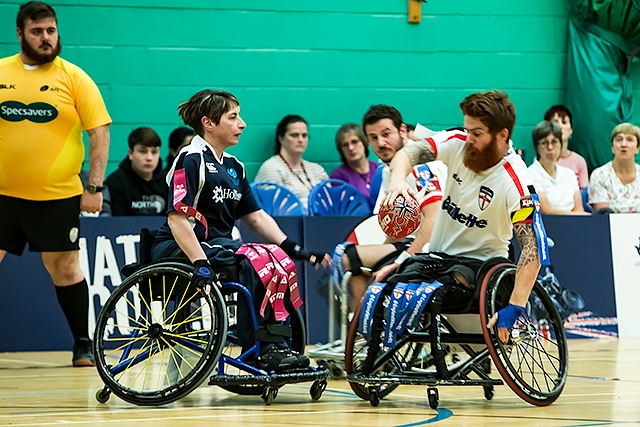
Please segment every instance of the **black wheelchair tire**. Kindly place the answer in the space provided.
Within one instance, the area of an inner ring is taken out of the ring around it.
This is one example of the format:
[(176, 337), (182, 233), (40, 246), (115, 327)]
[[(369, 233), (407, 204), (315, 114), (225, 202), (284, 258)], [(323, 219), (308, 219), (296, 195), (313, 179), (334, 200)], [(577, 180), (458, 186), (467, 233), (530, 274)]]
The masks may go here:
[(105, 303), (97, 320), (94, 335), (94, 355), (98, 373), (107, 388), (121, 399), (130, 403), (143, 406), (153, 406), (169, 404), (187, 395), (197, 388), (208, 376), (218, 361), (227, 335), (227, 318), (226, 311), (222, 296), (218, 288), (214, 285), (209, 294), (200, 293), (199, 298), (203, 299), (208, 306), (212, 317), (210, 332), (199, 359), (189, 374), (175, 384), (164, 389), (147, 392), (140, 392), (129, 388), (119, 383), (112, 373), (105, 359), (105, 343), (103, 339), (116, 305), (121, 298), (127, 298), (127, 292), (146, 278), (151, 282), (151, 276), (157, 277), (162, 274), (170, 274), (179, 279), (190, 283), (192, 266), (186, 264), (174, 262), (161, 262), (141, 269), (136, 272), (123, 281), (112, 293)]
[[(530, 354), (537, 351), (539, 359), (532, 356), (531, 374), (542, 372), (544, 381), (534, 379), (530, 382), (526, 376), (526, 367), (522, 368), (522, 359), (518, 368), (510, 361), (510, 356), (514, 349), (518, 353), (520, 344), (510, 340), (510, 343), (504, 344), (498, 339), (495, 326), (491, 331), (487, 328), (486, 324), (493, 314), (506, 305), (511, 291), (499, 288), (506, 278), (514, 279), (516, 267), (512, 264), (502, 263), (491, 268), (484, 278), (481, 285), (479, 307), (482, 330), (487, 347), (497, 369), (508, 386), (525, 401), (536, 406), (547, 406), (554, 402), (560, 395), (566, 382), (568, 371), (568, 349), (562, 321), (553, 302), (542, 286), (536, 281), (531, 294), (539, 299), (539, 306), (544, 309), (546, 331), (540, 332), (542, 324), (529, 313), (524, 320), (518, 320), (514, 328), (521, 322), (520, 328), (526, 339), (521, 341), (528, 347), (522, 352)], [(543, 365), (548, 362), (553, 367), (553, 371), (548, 373)], [(550, 354), (544, 347), (554, 350), (557, 354)], [(527, 336), (534, 339), (526, 341)], [(526, 354), (522, 358), (526, 362)], [(541, 389), (546, 385), (546, 390)]]

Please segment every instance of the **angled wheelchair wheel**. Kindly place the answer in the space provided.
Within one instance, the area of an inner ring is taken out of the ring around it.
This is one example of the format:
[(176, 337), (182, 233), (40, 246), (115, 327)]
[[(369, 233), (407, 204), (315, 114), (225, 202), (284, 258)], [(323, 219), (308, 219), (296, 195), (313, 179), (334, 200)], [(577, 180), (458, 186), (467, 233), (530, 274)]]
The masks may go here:
[[(375, 376), (382, 380), (386, 377), (392, 377), (399, 374), (411, 372), (415, 369), (427, 368), (430, 363), (429, 358), (428, 344), (411, 342), (404, 342), (399, 338), (399, 344), (394, 348), (385, 347), (382, 343), (378, 343), (374, 340), (367, 340), (358, 332), (362, 303), (356, 311), (350, 324), (345, 347), (345, 369), (348, 375), (362, 374), (365, 361), (370, 351), (377, 353), (370, 372), (367, 376)], [(397, 388), (398, 384), (383, 384), (371, 388), (367, 383), (349, 382), (350, 386), (356, 395), (362, 399), (374, 403), (385, 397)], [(422, 320), (415, 331), (422, 332), (427, 331)], [(389, 298), (384, 295), (380, 298)], [(382, 304), (383, 300), (377, 303)]]
[(532, 290), (526, 309), (526, 314), (515, 322), (508, 344), (504, 344), (498, 339), (496, 326), (490, 330), (486, 326), (487, 321), (495, 313), (508, 305), (510, 296), (514, 286), (516, 266), (502, 262), (490, 269), (482, 282), (480, 293), (480, 319), (486, 344), (497, 369), (510, 388), (525, 401), (536, 406), (545, 406), (554, 402), (559, 396), (565, 384), (568, 371), (568, 349), (562, 321), (552, 301), (545, 290), (536, 282)]
[[(299, 353), (304, 354), (306, 345), (306, 332), (302, 312), (298, 309), (296, 311), (290, 303), (286, 303), (285, 306), (289, 314), (289, 320), (292, 336), (289, 344), (291, 349)], [(230, 392), (241, 395), (249, 395), (258, 396), (262, 395), (265, 389), (265, 385), (247, 384), (219, 384), (220, 387)], [(235, 325), (233, 320), (236, 313), (237, 301), (233, 298), (227, 297), (227, 308), (230, 321), (229, 331), (229, 335), (234, 334)], [(240, 347), (227, 341), (226, 345), (223, 350), (223, 354), (234, 358), (239, 356), (241, 352)], [(226, 363), (224, 375), (249, 375), (247, 372)], [(231, 297), (235, 296), (232, 293)]]
[(196, 388), (206, 379), (220, 357), (227, 333), (227, 317), (223, 299), (218, 288), (214, 286), (209, 294), (204, 294), (191, 285), (191, 267), (183, 264), (167, 262), (148, 266), (135, 273), (116, 288), (105, 304), (98, 318), (94, 335), (95, 348), (94, 352), (98, 372), (106, 387), (116, 395), (126, 401), (138, 405), (161, 405), (170, 403), (184, 397)]

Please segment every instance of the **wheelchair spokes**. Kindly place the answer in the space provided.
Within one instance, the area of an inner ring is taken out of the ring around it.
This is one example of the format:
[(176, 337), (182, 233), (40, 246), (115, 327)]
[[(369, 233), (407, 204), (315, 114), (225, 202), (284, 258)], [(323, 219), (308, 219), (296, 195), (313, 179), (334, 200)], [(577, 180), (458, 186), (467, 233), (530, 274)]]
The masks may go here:
[(161, 404), (173, 401), (187, 394), (204, 380), (217, 360), (226, 336), (226, 316), (221, 296), (217, 290), (206, 296), (190, 285), (190, 274), (180, 269), (166, 267), (159, 270), (142, 270), (131, 276), (116, 289), (103, 308), (96, 329), (96, 359), (100, 360), (98, 370), (107, 387), (126, 400), (138, 404)]
[[(531, 404), (542, 406), (550, 404), (557, 399), (564, 386), (568, 370), (568, 351), (562, 322), (553, 303), (544, 289), (536, 282), (531, 293), (526, 315), (517, 320), (512, 330), (510, 340), (507, 344), (502, 343), (492, 331), (483, 331), (489, 334), (489, 351), (498, 369), (507, 383), (518, 395)], [(510, 294), (515, 276), (515, 268), (498, 268), (493, 280), (486, 283), (486, 293), (481, 293), (480, 305), (481, 319), (486, 319), (505, 306), (508, 301), (504, 296)]]

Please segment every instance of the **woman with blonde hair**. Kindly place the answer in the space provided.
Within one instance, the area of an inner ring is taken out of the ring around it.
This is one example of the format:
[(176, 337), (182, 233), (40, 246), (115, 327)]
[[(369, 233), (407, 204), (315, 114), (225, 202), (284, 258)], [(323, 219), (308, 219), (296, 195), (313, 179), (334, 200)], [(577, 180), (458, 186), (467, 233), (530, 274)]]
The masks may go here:
[(591, 176), (589, 186), (589, 200), (595, 211), (618, 213), (635, 213), (640, 212), (640, 166), (634, 160), (640, 149), (640, 128), (630, 123), (622, 123), (614, 128), (611, 137), (612, 150), (614, 157), (612, 161), (594, 170)]

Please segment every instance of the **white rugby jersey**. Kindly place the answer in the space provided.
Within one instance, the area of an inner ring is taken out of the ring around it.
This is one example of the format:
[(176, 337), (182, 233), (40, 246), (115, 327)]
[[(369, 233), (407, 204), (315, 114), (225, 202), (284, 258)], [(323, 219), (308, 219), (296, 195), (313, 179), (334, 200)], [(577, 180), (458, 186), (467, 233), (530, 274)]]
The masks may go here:
[(442, 204), (442, 209), (436, 221), (430, 240), (430, 251), (472, 257), (482, 260), (497, 256), (508, 257), (508, 244), (512, 237), (512, 222), (532, 222), (533, 212), (533, 203), (530, 195), (533, 190), (533, 184), (526, 165), (512, 147), (507, 154), (498, 164), (487, 170), (477, 174), (464, 166), (463, 159), (467, 134), (463, 131), (455, 130), (441, 132), (428, 138), (421, 143), (429, 143), (435, 151), (436, 157), (448, 166), (447, 185)]

